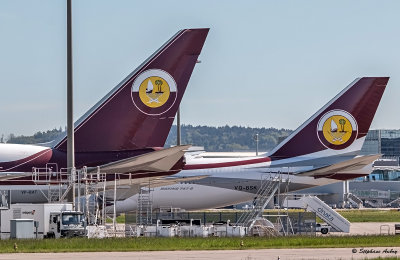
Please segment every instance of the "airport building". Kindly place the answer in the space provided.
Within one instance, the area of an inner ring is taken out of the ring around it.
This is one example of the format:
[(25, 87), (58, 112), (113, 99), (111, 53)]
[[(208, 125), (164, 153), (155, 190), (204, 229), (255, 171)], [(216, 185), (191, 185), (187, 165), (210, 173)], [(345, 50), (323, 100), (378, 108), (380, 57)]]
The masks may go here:
[(384, 158), (400, 158), (400, 130), (370, 130), (367, 135), (364, 145), (363, 145), (361, 153), (365, 155), (370, 154), (382, 154)]
[(361, 155), (376, 154), (382, 154), (382, 158), (374, 163), (374, 171), (370, 175), (366, 177), (366, 181), (400, 181), (400, 169), (399, 165), (400, 151), (400, 130), (370, 130), (367, 135), (366, 139), (361, 151)]

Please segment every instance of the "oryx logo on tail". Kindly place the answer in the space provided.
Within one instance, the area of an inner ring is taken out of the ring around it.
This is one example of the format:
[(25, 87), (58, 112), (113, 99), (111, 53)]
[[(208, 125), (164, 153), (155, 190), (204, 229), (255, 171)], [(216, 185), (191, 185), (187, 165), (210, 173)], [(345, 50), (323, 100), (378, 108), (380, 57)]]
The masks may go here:
[(175, 102), (177, 95), (177, 89), (175, 81), (170, 74), (162, 70), (156, 69), (150, 69), (142, 73), (137, 77), (132, 85), (132, 99), (137, 108), (142, 112), (149, 115), (159, 115), (164, 113), (170, 109)]
[(318, 137), (322, 144), (328, 148), (334, 149), (336, 150), (343, 149), (351, 145), (355, 139), (357, 135), (358, 129), (357, 123), (353, 116), (349, 113), (343, 110), (331, 110), (322, 116), (319, 121), (317, 128)]

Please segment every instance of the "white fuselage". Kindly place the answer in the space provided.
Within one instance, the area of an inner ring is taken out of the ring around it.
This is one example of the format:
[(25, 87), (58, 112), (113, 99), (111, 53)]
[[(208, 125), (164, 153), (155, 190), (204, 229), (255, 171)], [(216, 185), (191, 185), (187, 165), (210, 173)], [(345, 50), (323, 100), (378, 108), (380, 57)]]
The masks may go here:
[[(288, 187), (290, 192), (312, 187), (324, 185), (340, 181), (339, 180), (328, 178), (318, 178), (295, 175), (296, 173), (311, 170), (314, 166), (299, 166), (304, 158), (294, 158), (271, 162), (268, 157), (224, 158), (208, 158), (187, 156), (185, 169), (174, 176), (177, 178), (202, 176), (202, 179), (187, 181), (183, 181), (177, 184), (153, 188), (151, 195), (154, 208), (167, 207), (180, 208), (188, 210), (195, 210), (222, 207), (245, 202), (253, 200), (263, 180), (267, 180), (275, 176), (277, 172), (280, 172), (285, 188)], [(47, 186), (18, 185), (13, 187), (1, 185), (0, 190), (12, 190), (12, 203), (17, 203), (28, 202), (39, 203), (46, 202)], [(117, 212), (125, 212), (137, 209), (138, 194), (116, 203), (116, 208)], [(308, 156), (305, 160), (327, 160), (324, 153)], [(372, 170), (366, 166), (363, 173), (367, 174)], [(288, 179), (290, 185), (286, 185)], [(356, 173), (360, 173), (359, 169)]]
[[(316, 186), (321, 186), (340, 181), (339, 180), (327, 178), (318, 178), (302, 176), (296, 176), (293, 172), (301, 171), (301, 167), (292, 167), (271, 168), (271, 162), (263, 162), (243, 165), (198, 169), (189, 169), (181, 171), (175, 176), (180, 177), (208, 176), (202, 179), (196, 181), (182, 182), (178, 184), (153, 188), (151, 194), (153, 208), (169, 207), (176, 208), (181, 208), (187, 210), (197, 210), (223, 207), (253, 200), (260, 186), (261, 182), (275, 176), (278, 171), (281, 171), (282, 182), (285, 188), (288, 187), (290, 192)], [(226, 159), (216, 158), (202, 158), (190, 159), (187, 160), (188, 169), (192, 165), (210, 165), (226, 162), (231, 162), (235, 160), (231, 158)], [(138, 194), (127, 199), (117, 202), (116, 207), (117, 212), (125, 212), (137, 209)], [(367, 175), (370, 171), (370, 168), (366, 167), (364, 170)], [(243, 158), (237, 158), (236, 161), (243, 161)], [(310, 167), (303, 167), (305, 171)], [(285, 184), (289, 179), (289, 185)], [(256, 157), (245, 159), (250, 160)]]

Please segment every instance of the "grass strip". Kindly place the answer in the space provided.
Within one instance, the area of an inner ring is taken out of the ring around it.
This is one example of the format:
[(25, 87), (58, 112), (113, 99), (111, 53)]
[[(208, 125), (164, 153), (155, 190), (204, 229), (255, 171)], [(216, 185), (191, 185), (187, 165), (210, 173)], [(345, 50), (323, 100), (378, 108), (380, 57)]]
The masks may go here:
[[(51, 252), (99, 252), (122, 251), (155, 251), (178, 250), (214, 250), (257, 249), (280, 248), (339, 248), (376, 247), (391, 247), (400, 245), (400, 236), (349, 236), (337, 237), (333, 236), (321, 237), (306, 237), (302, 236), (266, 238), (260, 237), (228, 238), (147, 238), (143, 237), (137, 238), (119, 238), (97, 239), (76, 238), (68, 239), (24, 240), (0, 240), (0, 253), (24, 252), (28, 253)], [(14, 243), (17, 244), (18, 249), (14, 251)], [(243, 246), (240, 245), (243, 240)]]
[[(400, 223), (400, 211), (396, 209), (388, 210), (370, 209), (362, 210), (353, 209), (349, 210), (338, 210), (337, 212), (347, 219), (351, 222), (396, 222)], [(208, 223), (211, 223), (216, 221), (220, 221), (220, 213), (224, 222), (228, 219), (234, 222), (236, 221), (234, 220), (246, 211), (222, 210), (224, 211), (205, 211), (206, 218)], [(203, 216), (204, 212), (201, 211), (197, 212), (191, 212), (185, 213), (182, 215), (190, 214), (190, 218), (200, 219), (203, 220)], [(117, 223), (125, 223), (125, 215), (123, 214), (117, 217)], [(264, 211), (265, 214), (278, 214), (278, 210), (273, 210), (269, 209)], [(304, 212), (304, 210), (298, 209), (290, 209), (288, 214), (292, 214), (298, 212)], [(135, 218), (129, 220), (128, 223), (133, 223), (137, 220)], [(325, 222), (317, 217), (317, 223)], [(112, 219), (108, 219), (106, 223), (112, 223)], [(280, 210), (282, 214), (283, 210)]]
[(342, 210), (337, 212), (340, 214), (351, 222), (396, 222), (400, 223), (400, 211), (396, 210)]

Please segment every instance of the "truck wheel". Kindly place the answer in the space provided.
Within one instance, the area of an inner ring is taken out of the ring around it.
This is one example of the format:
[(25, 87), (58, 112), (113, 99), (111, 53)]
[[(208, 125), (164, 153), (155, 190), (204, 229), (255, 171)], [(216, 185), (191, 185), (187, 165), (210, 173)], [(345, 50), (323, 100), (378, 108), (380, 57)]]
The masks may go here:
[(328, 229), (326, 228), (322, 228), (321, 231), (322, 234), (327, 234), (328, 233)]

